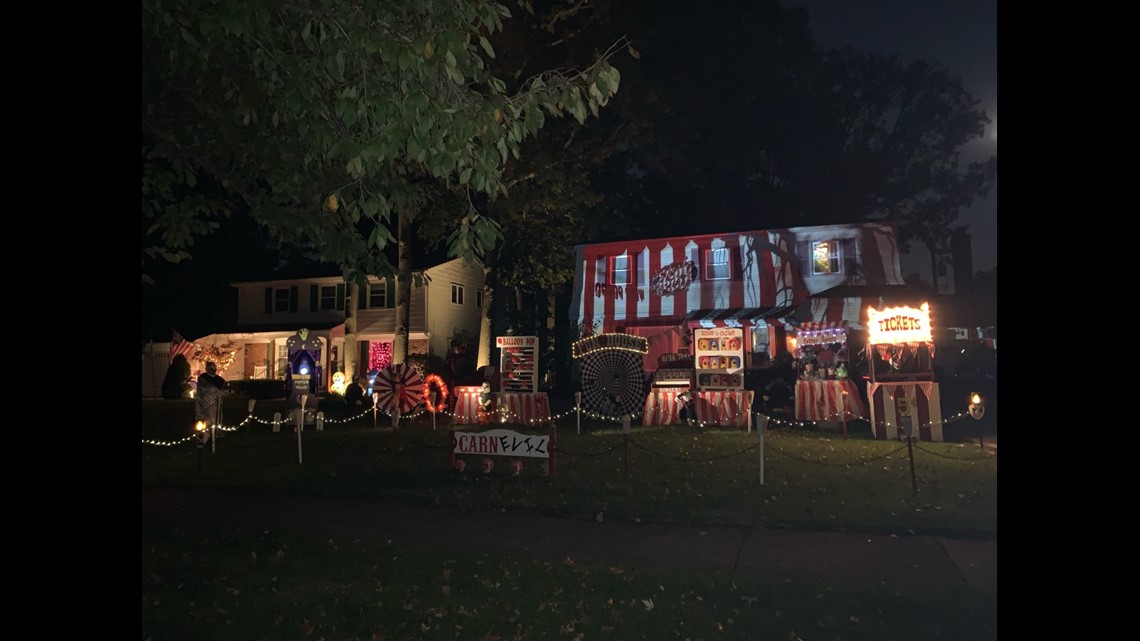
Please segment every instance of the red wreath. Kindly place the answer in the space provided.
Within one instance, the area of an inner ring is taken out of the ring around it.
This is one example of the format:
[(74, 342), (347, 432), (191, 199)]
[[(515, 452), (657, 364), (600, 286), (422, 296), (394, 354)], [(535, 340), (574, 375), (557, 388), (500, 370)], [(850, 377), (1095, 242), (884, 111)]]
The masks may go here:
[[(437, 413), (443, 411), (446, 407), (446, 400), (448, 396), (448, 389), (446, 384), (440, 376), (436, 374), (429, 374), (424, 381), (423, 390), (423, 397), (427, 409), (433, 413)], [(439, 398), (439, 405), (433, 406), (431, 399), (431, 393), (433, 382), (437, 387)]]

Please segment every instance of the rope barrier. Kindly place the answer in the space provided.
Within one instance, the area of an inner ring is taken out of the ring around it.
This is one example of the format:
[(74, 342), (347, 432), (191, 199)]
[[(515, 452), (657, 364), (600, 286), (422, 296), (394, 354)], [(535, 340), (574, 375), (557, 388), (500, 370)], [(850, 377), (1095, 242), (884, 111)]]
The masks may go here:
[(815, 461), (796, 456), (789, 453), (783, 452), (776, 448), (768, 448), (775, 452), (779, 455), (809, 463), (827, 466), (836, 466), (865, 465), (876, 461), (881, 460), (907, 449), (903, 445), (902, 447), (882, 455), (869, 459), (863, 459), (853, 462), (831, 462)]
[(914, 444), (914, 448), (929, 454), (943, 458), (952, 460), (967, 461), (972, 461), (987, 460), (993, 457), (992, 453), (977, 457), (959, 457), (951, 456), (932, 451), (922, 447), (916, 443)]

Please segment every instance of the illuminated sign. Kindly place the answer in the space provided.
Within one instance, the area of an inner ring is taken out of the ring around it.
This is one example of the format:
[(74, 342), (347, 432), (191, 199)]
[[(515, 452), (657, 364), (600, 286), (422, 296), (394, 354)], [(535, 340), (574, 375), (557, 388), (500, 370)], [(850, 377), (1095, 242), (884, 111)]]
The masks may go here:
[(619, 333), (604, 333), (583, 338), (572, 345), (572, 357), (581, 358), (587, 354), (601, 350), (610, 349), (629, 351), (645, 355), (649, 352), (648, 339), (635, 335)]
[(880, 311), (868, 306), (868, 342), (872, 344), (894, 344), (918, 342), (933, 342), (928, 303), (924, 303), (920, 308), (905, 307), (890, 307)]

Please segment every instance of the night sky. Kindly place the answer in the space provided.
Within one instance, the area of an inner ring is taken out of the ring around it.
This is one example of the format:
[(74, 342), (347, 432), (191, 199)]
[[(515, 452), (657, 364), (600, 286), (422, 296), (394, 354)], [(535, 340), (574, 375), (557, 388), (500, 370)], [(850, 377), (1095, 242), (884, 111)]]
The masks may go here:
[[(785, 5), (805, 8), (809, 11), (811, 31), (821, 45), (832, 47), (850, 46), (863, 51), (899, 56), (905, 61), (923, 59), (942, 64), (961, 77), (965, 88), (977, 98), (991, 119), (985, 139), (963, 149), (963, 161), (979, 160), (997, 153), (997, 105), (996, 0), (786, 0)], [(974, 271), (989, 270), (997, 265), (997, 183), (989, 196), (961, 214), (961, 222), (968, 224), (973, 240)], [(904, 258), (904, 273), (915, 271), (926, 275), (929, 271), (929, 253), (918, 244)]]
[[(978, 98), (991, 119), (985, 139), (963, 148), (963, 161), (979, 160), (996, 153), (996, 1), (982, 0), (785, 0), (785, 6), (806, 8), (813, 37), (824, 47), (852, 46), (867, 52), (899, 55), (905, 63), (920, 58), (941, 64), (962, 78), (965, 88)], [(223, 225), (222, 231), (198, 242), (192, 250), (195, 259), (182, 264), (152, 266), (148, 271), (160, 281), (158, 286), (142, 286), (142, 339), (168, 340), (172, 326), (191, 338), (233, 325), (233, 290), (227, 284), (244, 280), (303, 276), (298, 254), (263, 240), (255, 224), (240, 219)], [(960, 221), (968, 226), (973, 239), (973, 271), (994, 269), (997, 257), (996, 186), (989, 196), (960, 214)], [(903, 258), (904, 274), (929, 275), (929, 255), (923, 246), (916, 242)], [(273, 266), (292, 262), (290, 273), (273, 275)], [(333, 274), (337, 269), (325, 267), (320, 273)], [(242, 255), (243, 261), (232, 261), (233, 255)]]

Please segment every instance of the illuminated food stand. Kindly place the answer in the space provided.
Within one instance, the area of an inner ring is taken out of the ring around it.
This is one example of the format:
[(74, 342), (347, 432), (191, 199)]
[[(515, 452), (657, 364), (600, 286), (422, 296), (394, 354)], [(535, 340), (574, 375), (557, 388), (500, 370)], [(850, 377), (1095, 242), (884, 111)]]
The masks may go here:
[(848, 325), (846, 321), (830, 322), (804, 322), (797, 330), (795, 354), (800, 364), (795, 390), (795, 416), (796, 420), (825, 421), (844, 421), (856, 418), (867, 418), (867, 412), (858, 390), (849, 377)]
[(935, 353), (929, 303), (924, 303), (919, 307), (898, 306), (879, 310), (867, 307), (869, 381), (867, 390), (873, 434), (878, 439), (895, 439), (909, 434), (925, 441), (943, 441), (939, 386), (934, 380), (932, 361)]

